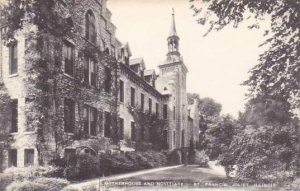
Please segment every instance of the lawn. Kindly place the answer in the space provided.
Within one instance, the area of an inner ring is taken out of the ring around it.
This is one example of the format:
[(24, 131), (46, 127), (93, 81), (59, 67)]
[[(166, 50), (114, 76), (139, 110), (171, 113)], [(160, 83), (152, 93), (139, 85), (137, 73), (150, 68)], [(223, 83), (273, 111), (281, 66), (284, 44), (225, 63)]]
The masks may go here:
[[(279, 190), (273, 185), (256, 185), (238, 184), (231, 179), (226, 178), (223, 174), (215, 171), (215, 169), (208, 169), (200, 168), (196, 166), (188, 166), (147, 174), (142, 175), (111, 182), (105, 182), (106, 186), (110, 188), (109, 190), (116, 190), (114, 191), (123, 190), (128, 190), (132, 191), (139, 190), (162, 190), (166, 191), (173, 190), (185, 190), (224, 191), (268, 191)], [(271, 186), (273, 187), (266, 187)]]

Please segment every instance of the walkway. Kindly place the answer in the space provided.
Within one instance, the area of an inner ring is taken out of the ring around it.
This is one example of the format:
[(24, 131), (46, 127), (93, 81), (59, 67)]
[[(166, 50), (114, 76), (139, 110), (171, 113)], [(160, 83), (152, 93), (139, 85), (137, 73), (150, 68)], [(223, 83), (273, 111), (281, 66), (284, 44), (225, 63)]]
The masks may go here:
[(178, 166), (173, 166), (157, 168), (153, 169), (143, 170), (135, 172), (123, 174), (115, 175), (107, 177), (93, 178), (95, 179), (86, 180), (82, 182), (78, 183), (74, 183), (68, 186), (68, 188), (72, 188), (81, 189), (87, 187), (98, 185), (99, 185), (100, 182), (107, 181), (113, 181), (130, 178), (151, 173), (155, 173), (158, 172), (172, 169), (177, 168), (182, 166), (184, 165), (176, 165)]

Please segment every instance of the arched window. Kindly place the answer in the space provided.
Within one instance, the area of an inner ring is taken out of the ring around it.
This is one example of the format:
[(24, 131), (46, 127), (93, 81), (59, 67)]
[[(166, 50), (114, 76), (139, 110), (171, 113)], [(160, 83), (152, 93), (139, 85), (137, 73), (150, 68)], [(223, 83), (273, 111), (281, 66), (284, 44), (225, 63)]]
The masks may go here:
[(92, 11), (90, 10), (89, 10), (86, 15), (86, 37), (90, 42), (95, 43), (96, 43), (96, 32), (95, 21), (95, 17)]

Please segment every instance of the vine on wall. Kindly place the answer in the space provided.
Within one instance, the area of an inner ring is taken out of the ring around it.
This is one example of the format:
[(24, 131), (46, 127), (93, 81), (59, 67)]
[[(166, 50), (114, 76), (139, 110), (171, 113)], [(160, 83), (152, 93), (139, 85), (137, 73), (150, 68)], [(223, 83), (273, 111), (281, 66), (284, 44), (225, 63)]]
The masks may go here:
[(135, 139), (137, 148), (139, 151), (139, 146), (149, 144), (152, 146), (152, 149), (159, 150), (165, 149), (166, 148), (165, 141), (163, 136), (163, 132), (168, 126), (168, 122), (155, 114), (151, 113), (148, 111), (142, 111), (140, 107), (137, 105), (134, 107), (128, 105), (128, 109), (131, 114), (133, 117), (136, 124), (135, 135)]
[[(90, 87), (85, 84), (83, 76), (83, 64), (87, 55), (91, 57), (95, 63), (100, 63), (108, 65), (112, 69), (113, 75), (113, 85), (111, 95), (113, 95), (114, 99), (107, 95), (111, 110), (113, 115), (112, 126), (117, 128), (117, 86), (117, 63), (115, 58), (104, 53), (98, 48), (85, 41), (79, 41), (80, 37), (80, 31), (76, 31), (69, 14), (68, 11), (62, 11), (65, 7), (57, 0), (50, 0), (46, 1), (40, 0), (15, 0), (10, 2), (4, 10), (4, 18), (6, 18), (7, 27), (7, 31), (4, 36), (4, 41), (8, 43), (15, 40), (14, 38), (18, 30), (25, 28), (31, 30), (23, 30), (26, 38), (25, 67), (25, 73), (24, 82), (26, 93), (26, 104), (25, 111), (28, 131), (36, 131), (37, 135), (36, 146), (39, 164), (43, 165), (46, 158), (51, 157), (55, 158), (59, 157), (62, 148), (72, 143), (71, 139), (86, 139), (90, 136), (83, 136), (84, 121), (82, 107), (84, 103), (91, 103), (100, 99), (99, 95), (103, 95), (103, 76), (98, 76), (98, 83), (95, 88)], [(78, 55), (75, 60), (75, 72), (73, 77), (66, 82), (62, 67), (62, 52), (63, 40), (66, 38), (71, 38), (78, 43)], [(63, 119), (62, 117), (64, 112), (63, 97), (70, 97), (76, 104), (76, 115), (80, 117), (75, 123), (74, 134), (71, 136), (64, 132)], [(103, 111), (101, 110), (97, 114), (98, 127), (103, 131), (102, 119)], [(99, 104), (96, 106), (99, 110)]]

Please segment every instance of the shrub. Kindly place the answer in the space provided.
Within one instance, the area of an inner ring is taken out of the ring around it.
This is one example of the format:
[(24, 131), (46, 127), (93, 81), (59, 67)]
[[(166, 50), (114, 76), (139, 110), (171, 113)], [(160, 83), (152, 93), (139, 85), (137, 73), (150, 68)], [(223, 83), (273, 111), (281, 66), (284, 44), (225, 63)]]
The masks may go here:
[(123, 173), (133, 171), (139, 169), (140, 169), (139, 165), (131, 160), (124, 154), (115, 154), (111, 155), (107, 154), (104, 154), (100, 156), (101, 172), (106, 175), (112, 174)]
[(3, 191), (7, 188), (6, 187), (14, 181), (13, 176), (10, 174), (6, 173), (4, 174), (0, 174), (0, 190)]
[(64, 177), (68, 179), (83, 179), (95, 177), (98, 175), (99, 175), (99, 160), (96, 156), (88, 155), (76, 155), (78, 156), (74, 157), (75, 161), (74, 163), (69, 163), (65, 169), (64, 170)]
[(50, 191), (61, 191), (62, 189), (68, 185), (69, 185), (69, 182), (67, 180), (58, 178), (46, 178), (42, 177), (42, 178), (35, 179), (34, 182), (38, 184), (47, 185), (47, 190)]
[(171, 151), (168, 155), (168, 164), (171, 165), (178, 165), (182, 164), (182, 154), (180, 150), (179, 149), (175, 149), (177, 150)]
[(21, 180), (28, 179), (33, 179), (37, 177), (53, 177), (59, 169), (59, 167), (49, 166), (28, 166), (30, 167), (18, 168), (14, 167), (6, 169), (4, 172), (5, 174), (9, 174), (16, 180), (23, 181)]
[(8, 191), (48, 191), (48, 189), (46, 185), (44, 185), (37, 183), (26, 180), (27, 181), (20, 182), (22, 181), (16, 181), (10, 184), (6, 189)]
[(209, 158), (206, 154), (204, 150), (201, 151), (195, 150), (195, 155), (194, 164), (196, 164), (202, 167), (209, 167), (208, 162), (209, 162)]
[(148, 151), (153, 149), (153, 147), (152, 143), (142, 142), (138, 144), (136, 144), (136, 150), (139, 151), (145, 151), (143, 152)]

